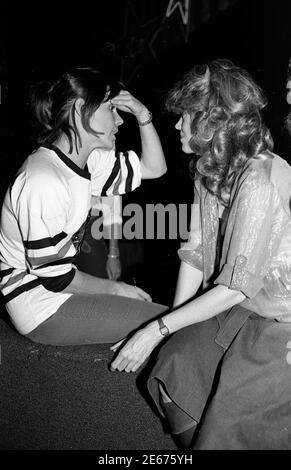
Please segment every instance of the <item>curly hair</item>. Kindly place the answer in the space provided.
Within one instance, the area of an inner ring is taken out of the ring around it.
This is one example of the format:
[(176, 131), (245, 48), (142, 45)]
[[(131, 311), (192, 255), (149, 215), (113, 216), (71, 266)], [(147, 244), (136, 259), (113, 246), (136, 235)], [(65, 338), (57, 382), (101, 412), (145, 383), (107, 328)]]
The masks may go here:
[(241, 171), (248, 160), (255, 157), (263, 151), (273, 149), (273, 141), (269, 131), (262, 121), (261, 110), (268, 104), (261, 89), (244, 69), (236, 66), (229, 60), (217, 59), (207, 64), (195, 66), (171, 89), (167, 96), (166, 105), (167, 109), (177, 114), (189, 114), (191, 118), (191, 137), (189, 144), (194, 154), (200, 157), (192, 160), (191, 165), (192, 170), (197, 177), (201, 178), (203, 184), (212, 194), (216, 195), (223, 205), (228, 205), (230, 194), (236, 175)]

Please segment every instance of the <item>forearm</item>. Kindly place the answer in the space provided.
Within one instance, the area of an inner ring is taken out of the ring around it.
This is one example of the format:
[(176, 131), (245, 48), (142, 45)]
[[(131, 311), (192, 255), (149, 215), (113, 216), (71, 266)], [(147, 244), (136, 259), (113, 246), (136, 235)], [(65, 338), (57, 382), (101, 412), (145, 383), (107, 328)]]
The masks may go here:
[(165, 323), (169, 329), (170, 333), (172, 333), (180, 329), (199, 322), (207, 320), (219, 314), (244, 300), (245, 296), (241, 292), (229, 289), (223, 285), (219, 285), (181, 307), (168, 314), (163, 317)]
[(159, 137), (155, 129), (154, 125), (151, 123), (144, 126), (139, 126), (140, 131), (141, 143), (141, 164), (142, 176), (144, 179), (149, 178), (156, 178), (162, 176), (167, 170), (167, 168), (163, 150)]
[(106, 279), (99, 278), (83, 272), (78, 270), (77, 269), (75, 275), (72, 281), (62, 292), (66, 293), (75, 294), (110, 294), (115, 295), (117, 288), (117, 282)]
[[(106, 269), (107, 274), (109, 279), (114, 280), (116, 280), (120, 278), (121, 274), (121, 266), (119, 248), (119, 244), (118, 239), (114, 238), (110, 238), (109, 240), (109, 244), (107, 256)], [(114, 233), (111, 235), (114, 236)]]
[[(237, 291), (231, 291), (226, 287), (219, 285), (203, 295), (174, 311), (163, 316), (163, 320), (171, 333), (190, 325), (196, 323), (206, 320), (218, 314), (243, 300), (244, 295)], [(111, 369), (114, 370), (136, 371), (149, 355), (156, 346), (162, 341), (163, 337), (159, 330), (158, 320), (155, 320), (137, 332), (127, 341), (111, 364)], [(120, 342), (111, 347), (115, 352), (120, 346)]]
[(126, 90), (122, 90), (117, 96), (111, 99), (111, 103), (119, 109), (119, 110), (132, 113), (136, 118), (139, 126), (141, 142), (141, 166), (142, 178), (156, 178), (164, 174), (167, 169), (164, 154), (159, 137), (151, 120), (151, 114), (144, 104), (135, 98)]
[(106, 227), (104, 227), (104, 233), (107, 233), (108, 236), (106, 237), (108, 240), (108, 254), (113, 255), (118, 255), (119, 257), (119, 235), (121, 232), (121, 225), (119, 224), (113, 224), (113, 225)]
[(203, 278), (203, 273), (199, 270), (186, 263), (182, 261), (180, 267), (178, 278), (176, 286), (176, 290), (173, 305), (173, 307), (177, 307), (185, 302), (195, 295), (199, 288), (202, 282)]

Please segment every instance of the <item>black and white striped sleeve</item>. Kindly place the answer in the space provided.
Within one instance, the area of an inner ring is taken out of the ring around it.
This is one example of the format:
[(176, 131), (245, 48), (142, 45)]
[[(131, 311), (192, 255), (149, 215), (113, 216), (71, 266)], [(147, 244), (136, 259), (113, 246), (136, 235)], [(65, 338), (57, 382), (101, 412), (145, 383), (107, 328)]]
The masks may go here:
[(56, 292), (61, 291), (70, 284), (75, 274), (73, 263), (76, 252), (70, 236), (64, 230), (67, 215), (66, 211), (62, 205), (62, 200), (57, 191), (50, 190), (45, 193), (45, 191), (38, 191), (38, 194), (33, 193), (33, 202), (29, 194), (27, 198), (23, 198), (18, 210), (19, 210), (18, 220), (25, 250), (26, 263), (28, 272), (38, 277), (40, 281), (46, 289)]
[(90, 155), (88, 161), (88, 168), (91, 174), (92, 190), (92, 194), (98, 196), (120, 195), (135, 190), (141, 183), (141, 167), (139, 158), (133, 151), (119, 152), (94, 150)]

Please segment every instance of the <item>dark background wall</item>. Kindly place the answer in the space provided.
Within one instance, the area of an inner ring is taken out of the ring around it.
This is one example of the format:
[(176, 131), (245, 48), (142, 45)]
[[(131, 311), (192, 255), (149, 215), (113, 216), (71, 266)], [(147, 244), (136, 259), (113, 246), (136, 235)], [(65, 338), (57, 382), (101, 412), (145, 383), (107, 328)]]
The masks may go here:
[[(13, 5), (0, 7), (0, 82), (1, 86), (0, 129), (1, 144), (0, 155), (2, 163), (0, 196), (2, 197), (10, 179), (31, 148), (30, 133), (30, 122), (26, 104), (29, 85), (38, 79), (53, 78), (60, 72), (70, 66), (94, 66), (107, 69), (125, 83), (127, 87), (151, 109), (165, 150), (168, 166), (168, 173), (158, 180), (148, 181), (123, 201), (176, 203), (191, 202), (192, 188), (188, 172), (188, 158), (181, 154), (180, 145), (173, 118), (165, 113), (163, 105), (165, 92), (192, 64), (220, 57), (231, 59), (238, 65), (247, 69), (265, 90), (270, 104), (264, 115), (275, 139), (275, 151), (290, 161), (291, 147), (284, 129), (284, 120), (287, 110), (285, 98), (287, 64), (291, 55), (291, 1), (280, 0), (189, 0), (189, 19), (184, 26), (178, 5), (184, 8), (186, 1), (152, 0), (98, 0), (77, 5), (60, 2), (59, 6), (50, 3), (38, 2), (35, 7), (26, 4), (21, 7)], [(167, 261), (176, 251), (178, 240), (150, 242), (146, 245), (154, 263), (158, 260), (167, 267)], [(138, 135), (134, 120), (127, 119), (128, 123), (120, 132), (118, 144), (122, 148), (139, 149)], [(166, 14), (167, 8), (177, 6), (167, 19)]]

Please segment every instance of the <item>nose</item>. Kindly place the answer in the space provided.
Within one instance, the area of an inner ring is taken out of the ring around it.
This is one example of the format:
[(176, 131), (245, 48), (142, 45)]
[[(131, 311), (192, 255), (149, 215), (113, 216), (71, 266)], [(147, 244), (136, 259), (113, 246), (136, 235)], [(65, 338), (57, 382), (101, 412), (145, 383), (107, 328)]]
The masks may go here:
[(181, 116), (175, 125), (175, 128), (180, 131), (181, 130), (182, 118)]
[(121, 117), (117, 111), (115, 111), (115, 122), (116, 126), (121, 126), (119, 125), (123, 124), (124, 120)]

